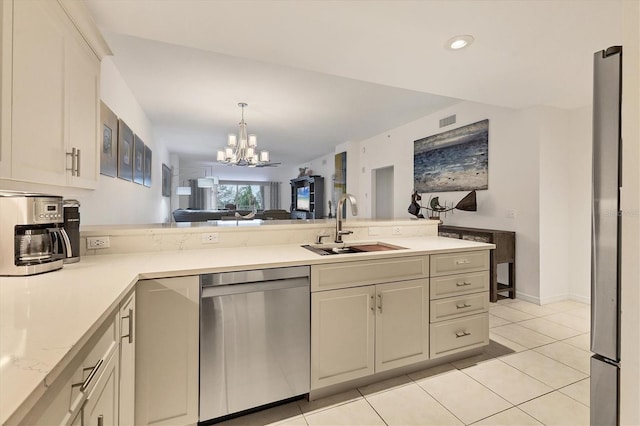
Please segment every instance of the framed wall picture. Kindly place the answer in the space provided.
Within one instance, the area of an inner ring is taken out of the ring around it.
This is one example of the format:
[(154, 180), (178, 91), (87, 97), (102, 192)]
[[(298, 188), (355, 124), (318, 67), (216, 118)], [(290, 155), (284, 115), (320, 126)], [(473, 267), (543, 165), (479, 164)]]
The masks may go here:
[(107, 176), (116, 177), (117, 173), (117, 147), (118, 125), (118, 119), (114, 112), (101, 101), (100, 109), (101, 113), (102, 133), (102, 142), (100, 146), (100, 173)]
[(121, 118), (118, 121), (118, 165), (117, 169), (118, 177), (125, 180), (131, 181), (133, 176), (133, 158), (134, 136), (133, 132), (125, 122)]
[(145, 145), (144, 154), (144, 180), (143, 184), (147, 187), (151, 187), (152, 179), (151, 180), (152, 162), (152, 152), (149, 147)]
[(481, 121), (414, 141), (414, 189), (420, 193), (428, 193), (452, 191), (460, 191), (483, 190), (488, 189), (488, 155), (489, 119)]
[(143, 141), (136, 135), (134, 135), (134, 146), (133, 169), (133, 182), (142, 185), (144, 182), (144, 156), (145, 146)]
[(162, 195), (166, 197), (170, 197), (171, 195), (171, 170), (167, 165), (163, 163), (162, 166)]

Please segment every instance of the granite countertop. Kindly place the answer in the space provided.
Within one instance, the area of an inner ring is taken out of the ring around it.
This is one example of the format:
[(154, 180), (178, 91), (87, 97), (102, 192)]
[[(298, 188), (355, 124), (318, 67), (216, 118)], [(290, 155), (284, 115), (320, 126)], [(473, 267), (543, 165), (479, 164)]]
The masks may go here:
[(385, 238), (376, 241), (408, 248), (400, 250), (331, 256), (320, 256), (295, 244), (139, 253), (86, 256), (78, 263), (65, 265), (62, 270), (29, 277), (0, 277), (0, 423), (4, 424), (17, 410), (22, 412), (31, 408), (97, 328), (118, 305), (139, 279), (182, 276), (235, 270), (317, 264), (378, 258), (495, 248), (494, 245), (433, 236), (429, 237)]

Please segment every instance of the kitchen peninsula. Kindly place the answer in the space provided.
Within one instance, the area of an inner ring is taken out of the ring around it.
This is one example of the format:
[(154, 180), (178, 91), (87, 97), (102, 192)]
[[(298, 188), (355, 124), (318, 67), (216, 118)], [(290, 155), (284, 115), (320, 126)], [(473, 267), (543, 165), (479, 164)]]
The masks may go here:
[[(323, 281), (314, 282), (314, 268), (326, 268), (340, 264), (356, 266), (362, 262), (390, 261), (405, 259), (422, 259), (427, 268), (422, 275), (433, 277), (424, 315), (429, 311), (429, 297), (431, 301), (431, 319), (427, 314), (424, 326), (430, 325), (432, 340), (451, 321), (446, 316), (434, 317), (439, 303), (448, 301), (444, 294), (438, 294), (433, 282), (451, 277), (450, 272), (436, 269), (441, 255), (444, 266), (472, 264), (472, 260), (464, 259), (452, 263), (445, 257), (451, 254), (487, 254), (494, 245), (437, 237), (437, 222), (409, 220), (387, 221), (346, 221), (345, 228), (355, 232), (345, 239), (347, 243), (376, 241), (403, 248), (398, 250), (327, 256), (321, 256), (300, 246), (312, 243), (317, 235), (331, 231), (333, 221), (315, 221), (241, 222), (172, 226), (88, 227), (82, 231), (83, 241), (89, 236), (110, 236), (110, 247), (101, 251), (107, 255), (98, 255), (99, 250), (85, 251), (79, 263), (65, 266), (61, 271), (29, 277), (0, 278), (0, 310), (1, 316), (0, 339), (0, 424), (17, 424), (39, 409), (44, 402), (52, 403), (47, 390), (61, 380), (67, 368), (83, 353), (84, 348), (119, 311), (140, 280), (200, 275), (206, 273), (305, 265), (312, 267), (312, 294), (326, 294), (364, 288), (364, 282), (354, 284)], [(430, 351), (423, 359), (433, 359), (439, 355), (434, 352), (442, 346), (431, 340)], [(325, 383), (333, 385), (341, 381), (337, 373)], [(219, 242), (211, 244), (203, 244), (203, 234)], [(314, 285), (328, 285), (328, 292)], [(379, 286), (375, 279), (368, 284)], [(322, 386), (323, 378), (316, 376)], [(126, 328), (121, 317), (120, 326)]]

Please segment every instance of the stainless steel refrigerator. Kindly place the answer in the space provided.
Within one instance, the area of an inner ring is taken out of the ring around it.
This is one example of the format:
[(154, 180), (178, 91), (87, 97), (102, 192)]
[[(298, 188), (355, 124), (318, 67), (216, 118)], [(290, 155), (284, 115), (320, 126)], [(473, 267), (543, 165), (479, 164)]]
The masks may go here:
[(591, 359), (591, 400), (590, 404), (591, 426), (619, 425), (620, 329), (620, 244), (621, 226), (620, 215), (621, 156), (622, 46), (614, 46), (594, 54), (593, 147), (592, 251), (591, 296), (591, 350), (594, 354)]

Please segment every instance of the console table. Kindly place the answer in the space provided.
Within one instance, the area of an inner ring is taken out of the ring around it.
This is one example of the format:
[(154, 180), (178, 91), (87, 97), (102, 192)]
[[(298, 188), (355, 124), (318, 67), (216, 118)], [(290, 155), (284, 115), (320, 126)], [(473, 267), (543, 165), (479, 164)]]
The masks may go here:
[[(476, 241), (495, 244), (496, 248), (490, 251), (490, 301), (495, 302), (500, 298), (507, 298), (515, 299), (516, 295), (515, 254), (515, 232), (510, 231), (461, 227), (456, 226), (440, 225), (438, 231), (440, 236)], [(497, 272), (497, 265), (501, 263), (508, 263), (508, 284), (498, 283)], [(508, 293), (507, 297), (499, 293)]]

